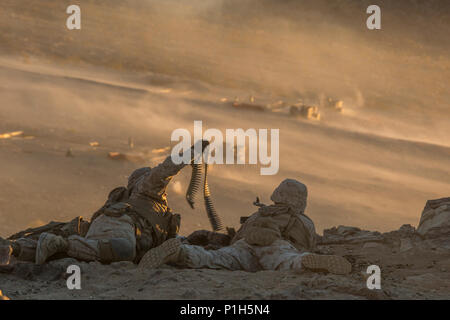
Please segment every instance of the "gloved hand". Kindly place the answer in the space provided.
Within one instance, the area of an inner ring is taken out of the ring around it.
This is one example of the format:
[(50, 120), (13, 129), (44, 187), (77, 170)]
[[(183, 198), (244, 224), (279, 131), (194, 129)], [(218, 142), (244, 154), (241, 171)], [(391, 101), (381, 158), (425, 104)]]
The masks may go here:
[[(203, 157), (203, 153), (204, 151), (210, 143), (206, 140), (198, 140), (192, 145), (190, 150), (192, 162), (196, 163), (200, 160), (199, 159)], [(201, 153), (197, 153), (196, 151), (196, 147), (199, 148), (197, 147), (201, 146)]]
[(201, 149), (203, 153), (204, 151), (205, 150), (208, 145), (209, 147), (210, 142), (206, 140), (199, 140), (197, 141), (192, 145), (191, 150), (194, 150), (196, 146), (201, 144)]
[(207, 146), (208, 147), (210, 143), (210, 142), (206, 140), (202, 140), (202, 151), (203, 153)]

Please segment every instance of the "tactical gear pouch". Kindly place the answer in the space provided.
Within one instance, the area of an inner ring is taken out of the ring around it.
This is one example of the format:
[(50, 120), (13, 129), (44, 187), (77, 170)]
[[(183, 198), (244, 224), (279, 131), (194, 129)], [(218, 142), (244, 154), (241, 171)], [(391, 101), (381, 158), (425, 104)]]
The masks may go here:
[(313, 236), (310, 232), (305, 226), (303, 222), (297, 217), (293, 216), (289, 222), (288, 226), (286, 228), (282, 233), (283, 237), (294, 245), (297, 249), (302, 250), (310, 250), (314, 249), (315, 245), (315, 233)]
[(104, 210), (112, 205), (113, 205), (119, 202), (123, 202), (127, 200), (128, 200), (128, 192), (127, 188), (123, 187), (118, 187), (114, 189), (109, 193), (108, 198), (103, 207), (98, 210), (92, 215), (91, 219), (91, 223), (102, 214), (104, 214)]
[(261, 246), (268, 246), (277, 240), (281, 238), (280, 233), (275, 230), (271, 228), (256, 227), (252, 226), (246, 232), (244, 236), (245, 241), (250, 245)]
[(111, 263), (114, 259), (113, 248), (112, 250), (111, 244), (109, 240), (100, 240), (98, 245), (99, 247), (99, 254), (100, 262), (107, 264)]
[(121, 261), (131, 261), (134, 259), (136, 250), (133, 246), (131, 246), (129, 241), (125, 239), (117, 238), (112, 238), (114, 239), (102, 240), (99, 241), (99, 253), (101, 262), (107, 264), (112, 262)]
[(244, 238), (246, 242), (252, 245), (265, 246), (271, 245), (275, 241), (281, 238), (281, 234), (277, 222), (270, 216), (263, 216), (259, 215), (250, 225), (244, 234)]

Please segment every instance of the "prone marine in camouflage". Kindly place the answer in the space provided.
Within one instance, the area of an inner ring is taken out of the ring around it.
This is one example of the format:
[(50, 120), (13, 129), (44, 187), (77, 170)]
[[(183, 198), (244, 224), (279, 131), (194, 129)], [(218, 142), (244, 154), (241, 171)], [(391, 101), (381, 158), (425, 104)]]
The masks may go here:
[(265, 270), (293, 270), (300, 271), (304, 268), (324, 270), (337, 274), (345, 274), (351, 272), (351, 264), (343, 257), (331, 255), (320, 255), (311, 253), (316, 245), (316, 236), (314, 224), (304, 213), (307, 200), (307, 187), (300, 182), (292, 179), (286, 179), (276, 188), (271, 197), (272, 205), (263, 205), (256, 203), (260, 208), (245, 221), (232, 240), (231, 245), (217, 250), (207, 250), (200, 246), (190, 245), (181, 243), (179, 239), (170, 239), (158, 247), (150, 250), (143, 257), (139, 265), (143, 268), (156, 268), (162, 264), (167, 263), (189, 268), (203, 268), (252, 271)]
[[(103, 263), (108, 263), (118, 261), (130, 261), (139, 262), (147, 250), (161, 245), (165, 240), (176, 237), (180, 224), (180, 215), (173, 213), (167, 204), (166, 189), (171, 180), (186, 164), (175, 164), (170, 155), (160, 164), (154, 168), (146, 167), (135, 170), (129, 178), (127, 187), (120, 187), (111, 191), (105, 205), (93, 215), (89, 226), (78, 217), (78, 230), (70, 232), (63, 233), (53, 224), (47, 232), (40, 232), (38, 240), (28, 237), (20, 237), (16, 240), (11, 239), (9, 249), (18, 259), (27, 260), (33, 255), (36, 263), (42, 264), (53, 255), (61, 254), (85, 261), (99, 261)], [(194, 145), (190, 150), (186, 151), (191, 153), (191, 159), (197, 157)], [(208, 141), (199, 141), (203, 153)], [(63, 228), (71, 224), (61, 224)], [(6, 255), (11, 253), (4, 250)]]
[(0, 237), (0, 265), (5, 265), (9, 264), (11, 256), (15, 256), (16, 260), (34, 262), (35, 260), (37, 243), (40, 235), (45, 232), (49, 232), (66, 238), (72, 235), (86, 235), (89, 228), (90, 223), (79, 216), (68, 222), (55, 222), (53, 221), (45, 225), (34, 228), (30, 228), (12, 235), (5, 240)]

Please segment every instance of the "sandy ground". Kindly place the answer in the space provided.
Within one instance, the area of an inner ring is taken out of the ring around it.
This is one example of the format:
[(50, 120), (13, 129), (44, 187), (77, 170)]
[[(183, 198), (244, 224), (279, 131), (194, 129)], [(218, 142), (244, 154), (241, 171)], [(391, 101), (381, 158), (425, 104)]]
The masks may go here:
[[(230, 299), (238, 300), (245, 299), (371, 299), (450, 299), (450, 239), (447, 235), (441, 238), (425, 239), (418, 237), (411, 226), (405, 226), (406, 230), (374, 235), (370, 233), (362, 236), (357, 234), (342, 241), (324, 237), (316, 252), (323, 254), (337, 254), (346, 257), (352, 264), (352, 272), (348, 275), (336, 275), (305, 270), (300, 273), (288, 271), (261, 271), (253, 273), (237, 271), (198, 269), (194, 270), (180, 269), (165, 265), (158, 269), (142, 270), (130, 262), (120, 262), (109, 265), (103, 265), (97, 262), (87, 263), (77, 261), (71, 258), (56, 260), (42, 266), (26, 263), (15, 264), (14, 271), (4, 274), (0, 273), (1, 287), (5, 295), (12, 299), (194, 299), (202, 300), (215, 299), (225, 300)], [(81, 290), (69, 290), (66, 283), (69, 276), (66, 272), (68, 265), (78, 265), (81, 269)], [(367, 269), (371, 265), (378, 265), (381, 271), (381, 289), (368, 290), (367, 283), (368, 274)]]

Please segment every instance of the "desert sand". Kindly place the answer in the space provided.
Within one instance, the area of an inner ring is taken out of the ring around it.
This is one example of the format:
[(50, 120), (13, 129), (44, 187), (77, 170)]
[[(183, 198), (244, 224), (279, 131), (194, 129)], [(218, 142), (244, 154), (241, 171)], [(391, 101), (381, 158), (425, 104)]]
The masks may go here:
[[(4, 238), (21, 230), (54, 221), (68, 221), (77, 216), (88, 218), (103, 204), (110, 190), (126, 183), (128, 175), (136, 168), (155, 165), (169, 154), (171, 132), (178, 127), (192, 130), (194, 120), (202, 120), (205, 129), (280, 128), (280, 170), (275, 176), (260, 176), (258, 165), (215, 165), (211, 167), (209, 182), (215, 206), (226, 226), (238, 228), (240, 218), (256, 211), (252, 203), (257, 195), (267, 204), (274, 188), (285, 178), (299, 179), (309, 187), (308, 215), (314, 220), (319, 235), (323, 229), (344, 225), (382, 232), (399, 229), (404, 223), (417, 226), (425, 201), (450, 195), (450, 117), (448, 20), (438, 1), (430, 1), (427, 9), (385, 3), (382, 33), (371, 33), (365, 27), (365, 7), (361, 3), (339, 1), (331, 8), (324, 0), (302, 7), (263, 1), (257, 7), (251, 0), (236, 8), (234, 3), (204, 4), (200, 1), (174, 3), (151, 1), (87, 1), (82, 4), (82, 31), (65, 30), (65, 4), (48, 0), (25, 5), (25, 1), (3, 0), (0, 18), (0, 134), (21, 131), (19, 135), (0, 140), (0, 236)], [(226, 271), (175, 271), (169, 268), (140, 274), (129, 263), (110, 266), (94, 265), (103, 271), (88, 271), (89, 289), (68, 293), (62, 281), (50, 282), (44, 291), (40, 280), (14, 288), (13, 280), (7, 279), (0, 288), (12, 298), (135, 298), (204, 297), (214, 293), (216, 298), (341, 298), (366, 296), (355, 291), (339, 291), (330, 296), (321, 291), (336, 280), (335, 276), (293, 275), (275, 272), (248, 274), (236, 272), (230, 283)], [(295, 119), (282, 114), (232, 109), (231, 102), (236, 96), (246, 100), (252, 94), (257, 102), (296, 101), (300, 96), (312, 102), (331, 96), (344, 101), (344, 112), (323, 110), (320, 122)], [(193, 211), (183, 198), (191, 175), (188, 168), (175, 177), (168, 190), (169, 203), (182, 217), (181, 235), (187, 235), (195, 230), (210, 228), (201, 204)], [(423, 284), (436, 281), (448, 271), (448, 258), (431, 273), (426, 269), (435, 252), (411, 273), (403, 276)], [(394, 291), (395, 280), (385, 286), (400, 298), (419, 298), (413, 291)], [(422, 293), (428, 297), (448, 297), (449, 288), (434, 288)], [(404, 258), (391, 253), (389, 265), (415, 263), (413, 257)], [(359, 270), (343, 281), (364, 286)], [(129, 160), (114, 160), (107, 155), (111, 152), (129, 153)], [(237, 293), (234, 289), (243, 278), (248, 279), (249, 287)], [(107, 277), (110, 281), (107, 288), (94, 284)], [(313, 288), (306, 294), (299, 288), (300, 284)], [(184, 287), (187, 282), (192, 284), (188, 289), (174, 292), (176, 287)], [(82, 264), (86, 270), (93, 270), (93, 264)], [(135, 148), (128, 146), (131, 137)], [(205, 281), (213, 285), (204, 289)]]
[[(263, 271), (253, 272), (200, 269), (185, 269), (164, 265), (157, 269), (142, 269), (131, 262), (118, 262), (106, 265), (95, 262), (86, 263), (70, 258), (55, 260), (41, 266), (33, 263), (12, 260), (9, 266), (0, 266), (1, 285), (5, 295), (11, 299), (153, 299), (170, 300), (174, 299), (203, 300), (217, 299), (221, 300), (302, 299), (367, 299), (372, 300), (421, 299), (433, 299), (448, 300), (450, 296), (450, 240), (448, 231), (450, 227), (449, 215), (450, 211), (447, 204), (447, 228), (438, 227), (424, 235), (420, 231), (409, 225), (402, 226), (399, 230), (384, 233), (362, 230), (358, 228), (341, 226), (323, 231), (325, 235), (320, 237), (315, 253), (342, 255), (352, 263), (352, 272), (347, 275), (335, 275), (320, 271), (303, 270), (299, 272), (289, 271)], [(78, 265), (81, 271), (80, 289), (69, 290), (67, 284), (72, 273), (67, 271), (69, 265)], [(374, 265), (380, 268), (380, 287), (373, 288), (372, 271), (367, 268)]]

